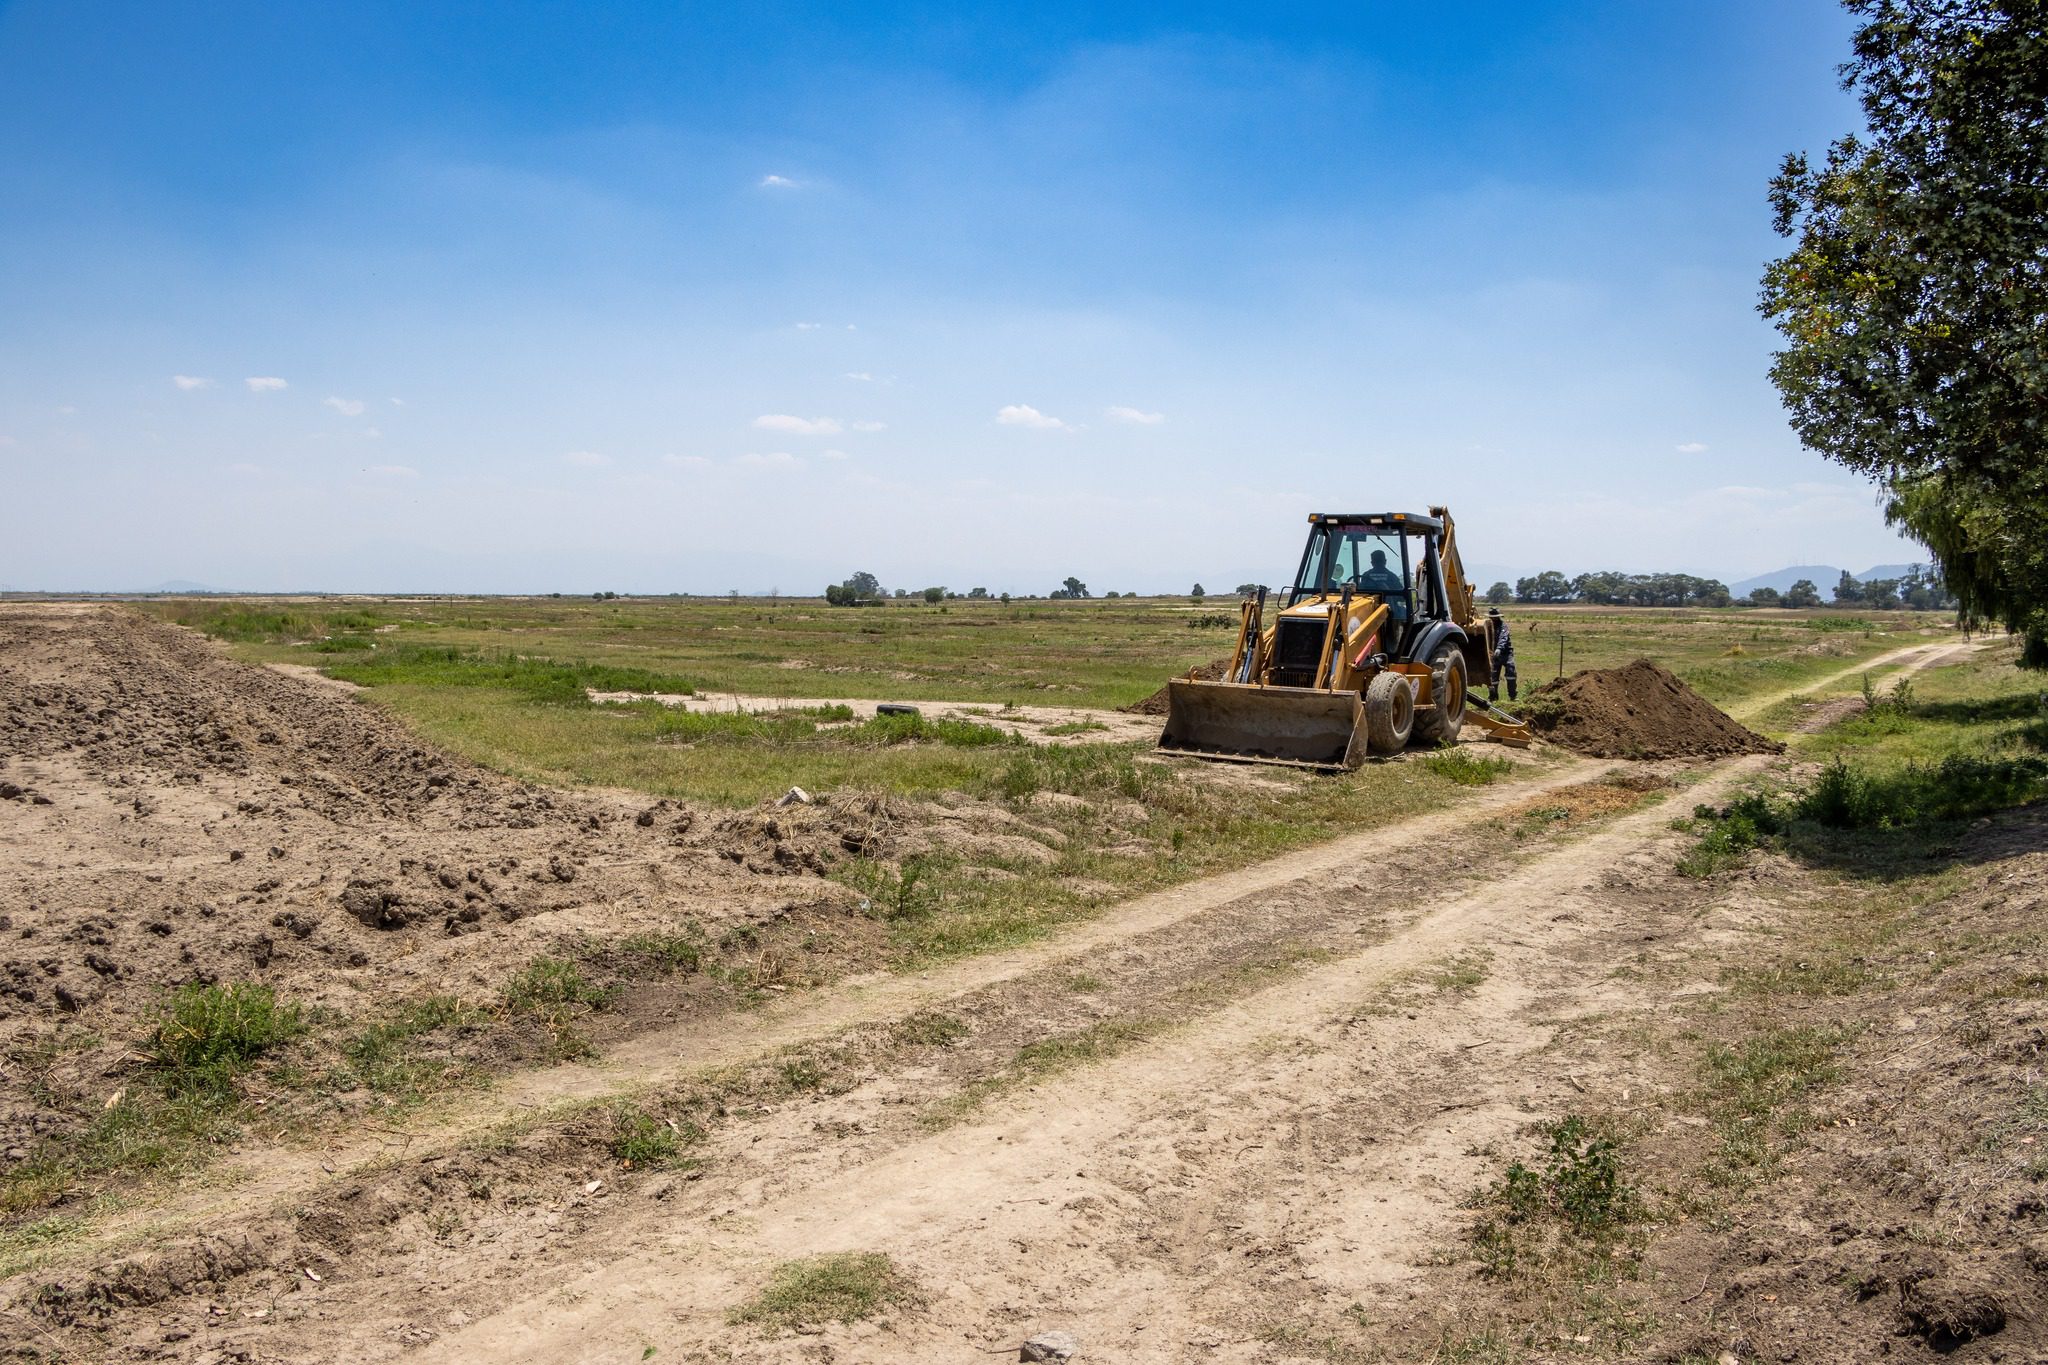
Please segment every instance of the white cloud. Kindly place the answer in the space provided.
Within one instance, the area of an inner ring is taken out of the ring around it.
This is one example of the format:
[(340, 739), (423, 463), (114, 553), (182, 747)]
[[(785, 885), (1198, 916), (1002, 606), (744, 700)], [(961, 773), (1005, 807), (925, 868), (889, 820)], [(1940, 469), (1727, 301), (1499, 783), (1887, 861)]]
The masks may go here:
[(878, 432), (886, 429), (887, 424), (883, 422), (874, 420), (864, 420), (851, 423), (852, 430), (859, 432)]
[(795, 324), (796, 330), (817, 330), (823, 327), (821, 323), (810, 321), (800, 321)]
[(213, 379), (179, 374), (172, 377), (173, 384), (182, 391), (195, 391), (212, 387), (214, 383)]
[(810, 419), (784, 414), (757, 416), (752, 425), (759, 429), (808, 436), (836, 435), (842, 431), (842, 424), (836, 419), (825, 417)]
[(262, 471), (260, 467), (252, 463), (238, 462), (226, 466), (227, 472), (247, 477), (260, 475)]
[(792, 189), (798, 187), (798, 181), (778, 174), (767, 174), (757, 183), (760, 188), (777, 188)]
[(836, 449), (828, 449), (821, 452), (822, 458), (835, 461), (845, 460), (849, 458), (847, 452)]
[(562, 457), (567, 464), (583, 468), (601, 468), (613, 464), (611, 457), (598, 452), (584, 450), (569, 452)]
[(391, 405), (401, 407), (405, 406), (405, 399), (394, 396), (388, 399)]
[(747, 453), (736, 458), (736, 463), (747, 467), (786, 469), (798, 466), (801, 462), (797, 457), (787, 452), (769, 452), (765, 453)]
[(360, 400), (329, 396), (322, 403), (342, 415), (351, 417), (360, 416), (365, 410), (365, 404)]
[(366, 472), (376, 477), (402, 479), (413, 479), (419, 477), (418, 470), (408, 466), (388, 464), (369, 466)]
[(367, 439), (374, 440), (382, 438), (383, 434), (380, 428), (372, 426), (363, 431), (363, 436)]
[(80, 410), (74, 405), (62, 405), (55, 409), (56, 414), (63, 416), (77, 416)]
[(1070, 429), (1066, 423), (1060, 419), (1047, 415), (1028, 405), (1014, 404), (1005, 406), (998, 410), (995, 420), (1000, 424), (1026, 427), (1033, 429)]
[(663, 456), (663, 462), (673, 467), (694, 469), (709, 467), (713, 462), (706, 457), (691, 455), (683, 455), (671, 453)]
[(1679, 453), (1694, 454), (1705, 452), (1709, 447), (1704, 443), (1697, 442), (1685, 442), (1674, 447)]
[(1127, 424), (1142, 425), (1158, 425), (1165, 421), (1164, 413), (1146, 412), (1129, 406), (1112, 406), (1106, 410), (1105, 415), (1112, 420)]
[(250, 392), (258, 393), (279, 391), (288, 388), (287, 381), (280, 377), (270, 376), (246, 377), (244, 383)]
[(875, 377), (872, 373), (866, 372), (847, 372), (844, 377), (850, 380), (865, 382), (875, 382)]

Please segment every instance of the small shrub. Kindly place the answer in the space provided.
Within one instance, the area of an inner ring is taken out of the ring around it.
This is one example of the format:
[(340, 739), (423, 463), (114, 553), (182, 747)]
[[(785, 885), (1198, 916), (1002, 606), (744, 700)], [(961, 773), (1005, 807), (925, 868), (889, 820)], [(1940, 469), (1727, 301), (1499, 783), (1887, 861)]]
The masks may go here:
[(465, 1070), (459, 1063), (431, 1060), (416, 1055), (417, 1041), (443, 1029), (473, 1030), (489, 1019), (488, 1012), (464, 1006), (452, 996), (436, 995), (408, 1004), (392, 1017), (371, 1025), (341, 1046), (352, 1079), (376, 1092), (411, 1098)]
[(614, 988), (593, 983), (584, 976), (576, 962), (567, 959), (545, 956), (536, 959), (508, 982), (504, 992), (505, 1003), (514, 1010), (544, 1017), (552, 1028), (557, 1028), (583, 1013), (608, 1009), (616, 993)]
[(626, 936), (614, 944), (617, 953), (666, 974), (697, 972), (702, 967), (703, 948), (700, 936), (695, 932), (654, 931)]
[(231, 1095), (234, 1078), (261, 1054), (304, 1031), (301, 1011), (296, 1004), (280, 1004), (269, 986), (238, 982), (221, 985), (186, 984), (171, 996), (165, 1016), (152, 1035), (150, 1051), (166, 1089), (175, 1093)]
[(629, 1105), (622, 1105), (614, 1110), (614, 1127), (608, 1150), (626, 1169), (662, 1169), (687, 1164), (683, 1149), (702, 1143), (705, 1135), (695, 1124), (662, 1118)]
[(1746, 853), (1785, 831), (1788, 817), (1782, 808), (1760, 793), (1749, 793), (1718, 810), (1705, 804), (1695, 808), (1694, 821), (1703, 827), (1697, 843), (1678, 860), (1677, 869), (1684, 876), (1703, 879), (1740, 862)]
[(1475, 1196), (1474, 1204), (1484, 1212), (1471, 1233), (1482, 1273), (1498, 1279), (1513, 1278), (1527, 1258), (1562, 1240), (1573, 1250), (1603, 1258), (1616, 1231), (1641, 1216), (1641, 1198), (1622, 1176), (1620, 1144), (1577, 1115), (1570, 1115), (1548, 1128), (1546, 1152), (1539, 1167), (1513, 1162), (1492, 1186)]

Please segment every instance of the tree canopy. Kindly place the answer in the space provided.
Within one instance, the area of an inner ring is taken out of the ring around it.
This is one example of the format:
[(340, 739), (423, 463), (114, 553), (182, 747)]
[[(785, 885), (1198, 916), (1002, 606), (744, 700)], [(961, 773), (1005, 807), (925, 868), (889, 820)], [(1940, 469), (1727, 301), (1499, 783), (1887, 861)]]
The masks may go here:
[(1996, 620), (2026, 636), (2026, 661), (2048, 667), (2048, 243), (2048, 0), (1844, 0), (1859, 21), (1843, 83), (1860, 97), (1868, 134), (1839, 139), (1817, 168), (1802, 154), (1789, 155), (1769, 188), (1777, 230), (1796, 244), (1764, 276), (1760, 306), (1786, 340), (1770, 371), (1803, 444), (1876, 480), (1885, 488), (1887, 517), (1931, 549), (1966, 621)]

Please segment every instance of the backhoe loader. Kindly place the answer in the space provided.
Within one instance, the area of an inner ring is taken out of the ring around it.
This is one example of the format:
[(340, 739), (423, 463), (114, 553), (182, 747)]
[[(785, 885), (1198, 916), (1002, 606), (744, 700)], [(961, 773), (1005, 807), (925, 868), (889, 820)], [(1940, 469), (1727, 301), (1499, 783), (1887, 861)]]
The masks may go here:
[(1495, 622), (1475, 612), (1447, 508), (1433, 506), (1428, 513), (1310, 514), (1310, 533), (1296, 577), (1267, 625), (1268, 589), (1246, 597), (1229, 667), (1216, 682), (1180, 677), (1169, 682), (1169, 713), (1158, 746), (1163, 751), (1226, 761), (1278, 763), (1326, 769), (1354, 768), (1370, 755), (1396, 754), (1411, 743), (1452, 743), (1468, 720), (1518, 748), (1531, 742), (1527, 727), (1470, 694), (1469, 684), (1491, 682)]

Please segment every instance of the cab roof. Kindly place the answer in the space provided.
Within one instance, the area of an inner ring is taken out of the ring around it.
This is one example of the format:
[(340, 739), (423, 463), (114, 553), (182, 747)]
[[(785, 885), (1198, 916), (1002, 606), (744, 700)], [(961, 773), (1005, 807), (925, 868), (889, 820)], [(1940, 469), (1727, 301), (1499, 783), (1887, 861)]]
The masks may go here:
[(1383, 512), (1367, 514), (1345, 514), (1311, 513), (1308, 518), (1309, 522), (1327, 525), (1353, 526), (1364, 525), (1389, 532), (1406, 531), (1442, 530), (1442, 519), (1422, 514), (1398, 512)]

